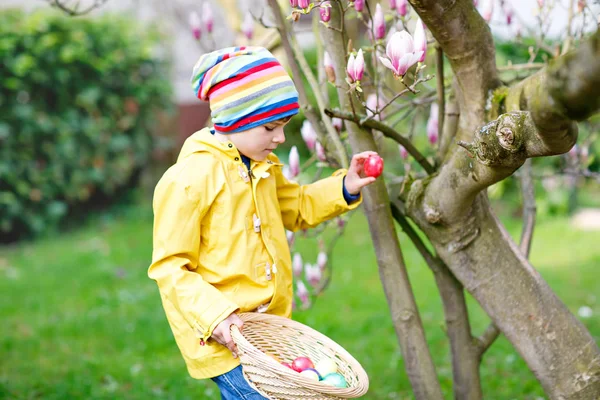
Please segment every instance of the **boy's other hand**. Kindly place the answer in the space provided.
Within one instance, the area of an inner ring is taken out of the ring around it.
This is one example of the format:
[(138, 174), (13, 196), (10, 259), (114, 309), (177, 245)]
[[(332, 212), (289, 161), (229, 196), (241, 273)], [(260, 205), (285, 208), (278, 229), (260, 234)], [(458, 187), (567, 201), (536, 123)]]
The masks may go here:
[(231, 313), (226, 319), (219, 323), (213, 331), (211, 338), (223, 345), (227, 347), (232, 353), (234, 358), (238, 358), (237, 348), (231, 336), (230, 329), (231, 325), (237, 325), (241, 332), (243, 328), (243, 322), (236, 313)]
[(364, 162), (370, 155), (377, 155), (377, 153), (373, 151), (366, 151), (364, 152), (358, 153), (353, 156), (345, 180), (345, 187), (349, 194), (353, 195), (357, 195), (363, 187), (372, 183), (377, 179), (374, 177), (365, 177), (363, 168)]

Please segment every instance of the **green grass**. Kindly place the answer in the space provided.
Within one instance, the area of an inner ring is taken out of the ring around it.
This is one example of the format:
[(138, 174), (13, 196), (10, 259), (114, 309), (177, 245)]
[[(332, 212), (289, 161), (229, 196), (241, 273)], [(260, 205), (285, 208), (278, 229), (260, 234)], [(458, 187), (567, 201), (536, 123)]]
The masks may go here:
[[(155, 283), (147, 278), (146, 272), (151, 256), (152, 215), (148, 206), (126, 208), (114, 216), (95, 217), (81, 229), (53, 237), (0, 250), (0, 314), (2, 330), (0, 337), (0, 399), (219, 399), (216, 387), (211, 381), (196, 381), (188, 376), (164, 315)], [(365, 399), (411, 399), (412, 395), (379, 277), (365, 217), (358, 211), (350, 221), (347, 233), (338, 243), (333, 256), (334, 274), (331, 286), (310, 311), (295, 313), (294, 317), (336, 340), (360, 361), (370, 375), (370, 390)], [(593, 308), (595, 316), (583, 321), (598, 340), (600, 333), (600, 300), (593, 295), (600, 293), (600, 281), (596, 279), (600, 256), (597, 234), (572, 230), (565, 218), (540, 221), (535, 234), (531, 261), (574, 313), (583, 304)], [(442, 308), (432, 276), (404, 234), (400, 234), (404, 255), (438, 373), (447, 399), (451, 399), (451, 367), (447, 340), (444, 334)], [(485, 355), (481, 369), (485, 399), (543, 399), (543, 392), (523, 362), (504, 338), (500, 338)], [(488, 318), (469, 297), (474, 332), (478, 334), (488, 325)], [(299, 247), (306, 256), (314, 255), (314, 240), (299, 239)], [(508, 221), (509, 231), (519, 233), (518, 221)]]

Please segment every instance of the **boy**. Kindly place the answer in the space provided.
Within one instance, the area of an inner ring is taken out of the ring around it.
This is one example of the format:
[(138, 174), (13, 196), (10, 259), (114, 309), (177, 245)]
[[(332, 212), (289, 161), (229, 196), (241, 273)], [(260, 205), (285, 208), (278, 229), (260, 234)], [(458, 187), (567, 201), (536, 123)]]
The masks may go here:
[(236, 313), (254, 311), (290, 317), (293, 294), (291, 260), (285, 229), (294, 231), (309, 228), (360, 205), (360, 189), (373, 182), (375, 178), (361, 178), (362, 163), (373, 151), (354, 155), (349, 169), (336, 171), (331, 177), (303, 186), (286, 180), (282, 172), (282, 165), (272, 151), (285, 141), (284, 126), (298, 111), (298, 94), (290, 77), (269, 51), (260, 47), (238, 47), (219, 50), (202, 56), (195, 66), (192, 81), (197, 97), (210, 103), (213, 129), (205, 128), (187, 138), (175, 165), (168, 169), (156, 186), (154, 200), (153, 260), (147, 274), (158, 283), (163, 305), (172, 330), (191, 376), (197, 379), (212, 378), (220, 388), (223, 399), (263, 399), (244, 380), (229, 329), (234, 324), (242, 329), (243, 323)]

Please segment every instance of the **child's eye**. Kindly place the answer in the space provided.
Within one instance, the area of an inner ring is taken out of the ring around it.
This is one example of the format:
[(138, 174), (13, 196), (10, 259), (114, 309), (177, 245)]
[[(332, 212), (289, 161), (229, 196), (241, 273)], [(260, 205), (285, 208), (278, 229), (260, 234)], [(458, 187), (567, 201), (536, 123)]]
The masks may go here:
[(265, 127), (266, 130), (270, 132), (274, 131), (275, 128), (273, 128)]

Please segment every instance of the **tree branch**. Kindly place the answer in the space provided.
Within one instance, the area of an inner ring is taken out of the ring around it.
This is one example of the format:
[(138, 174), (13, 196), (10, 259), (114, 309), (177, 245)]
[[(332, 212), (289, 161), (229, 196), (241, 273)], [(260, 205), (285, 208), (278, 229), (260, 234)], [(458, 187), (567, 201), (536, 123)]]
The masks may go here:
[[(325, 113), (332, 117), (335, 117), (354, 122), (358, 125), (365, 128), (377, 130), (383, 133), (387, 137), (392, 139), (406, 148), (406, 149), (425, 170), (429, 174), (435, 173), (435, 169), (420, 152), (416, 148), (409, 139), (399, 134), (392, 128), (380, 121), (372, 119), (366, 119), (365, 115), (358, 114), (354, 115), (350, 112), (346, 112), (339, 110), (326, 109)], [(360, 122), (364, 119), (364, 123)]]
[(92, 4), (86, 8), (79, 10), (79, 1), (72, 7), (68, 6), (68, 1), (56, 0), (46, 0), (51, 6), (56, 7), (67, 14), (71, 16), (79, 16), (87, 14), (94, 10), (94, 9), (99, 8), (109, 0), (94, 0)]
[[(323, 139), (327, 138), (333, 143), (336, 150), (334, 154), (337, 162), (344, 168), (348, 168), (348, 157), (344, 147), (329, 117), (324, 113), (325, 105), (320, 92), (319, 86), (311, 71), (301, 50), (293, 38), (289, 36), (281, 10), (277, 0), (269, 0), (269, 4), (275, 17), (276, 22), (293, 74), (294, 81), (299, 92), (303, 92), (300, 99), (303, 104), (309, 105), (308, 98), (305, 91), (304, 85), (300, 77), (304, 75), (312, 89), (316, 99), (320, 115), (327, 133), (323, 134), (320, 129), (321, 124), (316, 112), (308, 118), (325, 146), (326, 141)], [(304, 112), (309, 117), (308, 112)]]
[(469, 140), (480, 121), (485, 120), (485, 105), (490, 91), (499, 86), (500, 82), (497, 75), (494, 44), (490, 29), (473, 4), (473, 0), (410, 0), (410, 2), (443, 50), (451, 65), (461, 90), (456, 93), (462, 113), (460, 123), (461, 127), (458, 138), (462, 140)]
[(442, 142), (443, 131), (444, 127), (445, 105), (444, 80), (444, 56), (443, 51), (440, 45), (436, 43), (436, 58), (437, 80), (437, 89), (438, 111), (438, 157), (440, 154), (440, 149)]
[(441, 259), (433, 255), (427, 248), (415, 230), (408, 221), (405, 215), (403, 204), (398, 200), (391, 201), (392, 215), (413, 243), (433, 273), (443, 303), (446, 326), (446, 331), (450, 341), (454, 382), (453, 388), (454, 392), (454, 398), (461, 399), (477, 400), (482, 398), (479, 368), (479, 352), (472, 344), (473, 340), (463, 288)]

